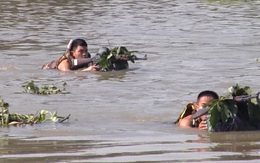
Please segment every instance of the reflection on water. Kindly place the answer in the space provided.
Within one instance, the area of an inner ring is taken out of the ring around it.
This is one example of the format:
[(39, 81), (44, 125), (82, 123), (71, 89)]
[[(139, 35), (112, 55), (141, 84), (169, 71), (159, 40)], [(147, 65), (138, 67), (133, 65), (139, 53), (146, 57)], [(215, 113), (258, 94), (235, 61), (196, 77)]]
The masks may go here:
[(129, 140), (125, 139), (98, 140), (94, 139), (90, 140), (80, 140), (84, 137), (63, 137), (66, 139), (58, 138), (46, 138), (42, 139), (32, 137), (19, 139), (4, 137), (1, 138), (1, 148), (0, 157), (2, 161), (11, 162), (23, 161), (30, 162), (54, 162), (58, 160), (62, 162), (72, 161), (87, 162), (123, 162), (127, 159), (127, 162), (136, 161), (183, 161), (195, 162), (199, 161), (242, 160), (249, 160), (260, 159), (259, 152), (259, 137), (257, 132), (239, 133), (235, 133), (215, 133), (207, 135), (202, 133), (197, 136), (197, 137), (185, 135), (181, 135), (186, 141), (176, 138), (179, 136), (173, 136), (153, 137), (140, 140), (140, 138), (133, 137)]
[(99, 77), (96, 78), (99, 80), (111, 80), (115, 79), (117, 80), (124, 79), (126, 75), (127, 71), (123, 70), (123, 71), (107, 72), (98, 72), (95, 74)]
[[(10, 111), (25, 114), (34, 113), (42, 109), (53, 111), (57, 111), (59, 115), (71, 115), (69, 123), (56, 125), (48, 124), (22, 127), (1, 128), (1, 148), (0, 157), (3, 162), (144, 162), (158, 161), (165, 162), (224, 162), (238, 160), (259, 161), (259, 141), (257, 132), (213, 133), (209, 134), (203, 131), (181, 129), (172, 124), (179, 114), (184, 105), (189, 101), (194, 101), (198, 93), (206, 89), (212, 89), (221, 95), (233, 84), (249, 85), (256, 93), (260, 90), (259, 81), (259, 63), (255, 62), (259, 55), (260, 36), (259, 29), (260, 1), (228, 1), (194, 0), (182, 1), (162, 0), (158, 1), (138, 0), (127, 1), (115, 0), (48, 1), (28, 0), (19, 1), (11, 0), (0, 2), (0, 54), (0, 86), (1, 97), (10, 104)], [(129, 64), (130, 69), (126, 71), (110, 72), (86, 72), (64, 73), (56, 71), (49, 71), (38, 69), (45, 63), (58, 58), (64, 51), (69, 40), (78, 37), (85, 38), (89, 45), (89, 51), (94, 55), (101, 46), (111, 47), (122, 45), (139, 52), (140, 56), (148, 55), (148, 60)], [(70, 94), (62, 95), (38, 96), (16, 92), (22, 92), (21, 84), (32, 80), (41, 85), (67, 83), (66, 89)]]

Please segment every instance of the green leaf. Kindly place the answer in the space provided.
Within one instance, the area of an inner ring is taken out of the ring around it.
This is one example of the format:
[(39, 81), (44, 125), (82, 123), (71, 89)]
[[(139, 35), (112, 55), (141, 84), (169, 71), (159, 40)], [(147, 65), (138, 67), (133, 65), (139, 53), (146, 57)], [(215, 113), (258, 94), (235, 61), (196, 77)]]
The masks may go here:
[(46, 119), (46, 114), (50, 112), (49, 111), (43, 110), (41, 110), (40, 113), (39, 121), (42, 122), (44, 122)]
[(108, 60), (112, 57), (113, 57), (113, 53), (111, 53), (105, 58)]
[(109, 55), (105, 56), (100, 56), (96, 63), (102, 67), (101, 70), (102, 71), (109, 71), (113, 69), (113, 63), (117, 61), (118, 60), (123, 59), (128, 61), (128, 60), (134, 63), (134, 61), (132, 53), (138, 52), (136, 51), (128, 51), (126, 47), (120, 46), (118, 47), (114, 47), (116, 48), (111, 49)]
[(0, 114), (0, 125), (3, 126), (13, 125), (30, 124), (34, 124), (48, 121), (55, 122), (62, 122), (67, 119), (69, 118), (69, 116), (65, 118), (57, 115), (57, 112), (53, 112), (53, 113), (49, 111), (43, 110), (41, 110), (39, 116), (36, 113), (35, 115), (31, 114), (27, 115), (15, 113), (16, 114)]
[(212, 102), (210, 105), (209, 115), (209, 119), (207, 123), (208, 125), (208, 131), (213, 132), (217, 130), (217, 131), (222, 129), (224, 124), (230, 120), (230, 118), (234, 118), (237, 112), (237, 109), (235, 101), (232, 99), (220, 98), (220, 99), (212, 101)]
[(4, 124), (8, 124), (9, 122), (9, 114), (4, 114), (4, 121), (5, 119)]
[[(260, 102), (259, 98), (255, 96), (249, 86), (241, 87), (240, 85), (236, 84), (236, 85), (231, 87), (228, 89), (229, 93), (224, 96), (220, 96), (219, 100), (214, 100), (209, 106), (211, 107), (209, 113), (209, 120), (207, 121), (208, 127), (208, 131), (236, 131), (255, 130), (260, 128)], [(252, 98), (248, 100), (236, 102), (234, 99), (235, 96), (240, 96), (242, 95), (251, 96)], [(247, 120), (246, 116), (243, 115), (248, 113), (249, 115), (249, 120)], [(238, 111), (240, 112), (238, 115)]]
[(222, 103), (220, 104), (221, 110), (220, 109), (221, 116), (221, 120), (222, 122), (226, 122), (227, 120), (230, 116), (229, 111), (226, 105)]
[(38, 87), (38, 86), (34, 84), (34, 81), (31, 81), (21, 86), (24, 87), (24, 92), (27, 93), (34, 94), (45, 95), (56, 94), (60, 93), (65, 94), (70, 93), (65, 90), (65, 88), (66, 83), (64, 84), (63, 85), (63, 89), (60, 89), (53, 85), (54, 84), (47, 85), (40, 87)]
[(250, 87), (248, 86), (243, 87), (245, 88), (241, 88), (239, 84), (236, 84), (235, 89), (233, 93), (233, 96), (248, 95), (252, 95), (252, 92)]
[(259, 107), (260, 107), (260, 96), (259, 93), (256, 99), (256, 101)]
[(260, 121), (260, 109), (259, 105), (251, 101), (254, 101), (252, 100), (248, 102), (248, 111), (250, 119), (250, 123), (252, 123), (254, 125), (260, 125), (259, 123)]
[(210, 126), (215, 126), (219, 122), (221, 118), (220, 116), (220, 112), (221, 108), (220, 109), (219, 103), (216, 102), (211, 108), (209, 112), (210, 117), (209, 122), (210, 122)]
[[(1, 99), (0, 98), (0, 107), (1, 107), (5, 109), (9, 107), (9, 104), (3, 101), (5, 100)], [(1, 98), (1, 95), (0, 97)]]

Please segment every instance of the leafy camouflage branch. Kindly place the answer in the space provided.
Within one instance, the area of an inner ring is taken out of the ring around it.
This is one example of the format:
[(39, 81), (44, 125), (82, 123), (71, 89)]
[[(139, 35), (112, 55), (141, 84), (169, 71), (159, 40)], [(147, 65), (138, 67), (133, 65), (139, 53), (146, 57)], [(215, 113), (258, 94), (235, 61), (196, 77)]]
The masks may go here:
[(147, 60), (147, 58), (146, 54), (144, 58), (139, 58), (133, 54), (139, 52), (137, 51), (128, 51), (126, 47), (120, 46), (118, 47), (116, 47), (110, 50), (109, 50), (105, 48), (102, 49), (101, 52), (98, 53), (96, 57), (99, 57), (96, 61), (97, 64), (101, 66), (101, 71), (111, 71), (113, 68), (113, 64), (119, 61), (130, 61), (133, 63), (135, 63), (135, 60)]
[(208, 131), (212, 132), (225, 131), (235, 131), (256, 130), (260, 130), (260, 106), (259, 93), (253, 94), (249, 86), (241, 87), (237, 84), (228, 89), (228, 93), (224, 96), (222, 96), (218, 99), (213, 101), (209, 106), (210, 107), (207, 121), (208, 127)]

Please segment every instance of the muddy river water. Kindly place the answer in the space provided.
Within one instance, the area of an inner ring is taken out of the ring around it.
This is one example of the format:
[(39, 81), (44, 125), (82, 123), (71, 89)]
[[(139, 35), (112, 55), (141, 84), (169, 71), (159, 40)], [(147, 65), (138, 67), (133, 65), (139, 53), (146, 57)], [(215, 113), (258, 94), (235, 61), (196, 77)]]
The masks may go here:
[[(186, 103), (195, 100), (197, 95), (200, 91), (208, 89), (216, 91), (220, 95), (226, 93), (227, 88), (237, 83), (243, 86), (249, 85), (255, 93), (260, 91), (260, 79), (259, 70), (260, 64), (257, 60), (260, 56), (260, 1), (245, 1), (181, 0), (75, 0), (67, 1), (53, 0), (48, 2), (37, 0), (9, 0), (0, 2), (0, 91), (1, 98), (10, 104), (10, 112), (16, 112), (26, 114), (35, 113), (42, 109), (53, 111), (57, 111), (60, 116), (72, 115), (67, 123), (44, 123), (32, 126), (14, 127), (2, 127), (0, 131), (0, 162), (134, 162), (256, 162), (260, 160), (260, 132), (244, 132), (210, 133), (193, 129), (189, 130), (180, 128), (173, 123)], [(54, 70), (41, 70), (40, 67), (45, 63), (60, 57), (65, 50), (68, 42), (73, 38), (83, 38), (87, 40), (91, 54), (95, 54), (101, 46), (113, 47), (118, 46), (125, 46), (130, 50), (138, 50), (137, 56), (148, 55), (148, 60), (129, 63), (131, 67), (127, 71), (107, 72), (80, 72), (64, 73)], [(37, 85), (53, 84), (59, 87), (66, 81), (66, 89), (71, 94), (61, 94), (45, 96), (24, 94), (21, 86), (25, 83), (33, 80)]]

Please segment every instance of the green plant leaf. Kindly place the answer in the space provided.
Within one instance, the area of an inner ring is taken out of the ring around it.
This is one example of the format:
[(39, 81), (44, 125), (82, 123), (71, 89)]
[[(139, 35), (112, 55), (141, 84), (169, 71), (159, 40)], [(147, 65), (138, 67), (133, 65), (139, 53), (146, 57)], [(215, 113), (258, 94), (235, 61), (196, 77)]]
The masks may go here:
[(63, 84), (63, 89), (60, 89), (56, 87), (56, 86), (52, 84), (43, 86), (42, 87), (38, 87), (38, 86), (34, 84), (34, 81), (31, 81), (21, 86), (24, 88), (24, 93), (36, 94), (43, 95), (60, 94), (58, 93), (65, 94), (70, 93), (65, 90), (65, 85), (66, 85), (68, 84)]
[[(66, 117), (58, 116), (56, 111), (52, 113), (52, 112), (45, 110), (41, 110), (39, 114), (38, 115), (38, 111), (36, 114), (28, 114), (28, 115), (16, 113), (10, 113), (8, 108), (9, 104), (7, 103), (5, 103), (3, 99), (0, 99), (1, 110), (0, 115), (0, 125), (2, 126), (15, 125), (34, 124), (48, 121), (55, 122), (63, 122), (68, 119), (70, 115)], [(31, 82), (30, 84), (32, 84)]]
[[(228, 89), (228, 93), (224, 96), (220, 96), (219, 100), (215, 100), (208, 106), (210, 107), (209, 114), (209, 118), (207, 122), (208, 126), (208, 131), (237, 131), (254, 130), (260, 128), (260, 107), (259, 102), (260, 104), (259, 98), (254, 95), (253, 94), (249, 86), (242, 87), (237, 84)], [(236, 102), (235, 98), (237, 96), (242, 96), (241, 102), (240, 100)], [(249, 113), (249, 121), (247, 115), (243, 115)], [(238, 113), (239, 110), (239, 115)]]
[(124, 60), (128, 61), (128, 60), (134, 63), (134, 58), (133, 60), (134, 55), (131, 54), (138, 52), (136, 51), (128, 51), (126, 47), (120, 46), (119, 47), (115, 47), (109, 51), (111, 52), (106, 56), (100, 56), (96, 63), (101, 66), (101, 71), (111, 71), (113, 68), (113, 63), (119, 60), (125, 59)]
[(219, 115), (221, 109), (218, 102), (215, 102), (213, 106), (211, 108), (209, 112), (210, 117), (209, 122), (210, 122), (210, 126), (214, 126), (217, 125), (217, 124), (220, 120), (221, 119), (220, 114)]

